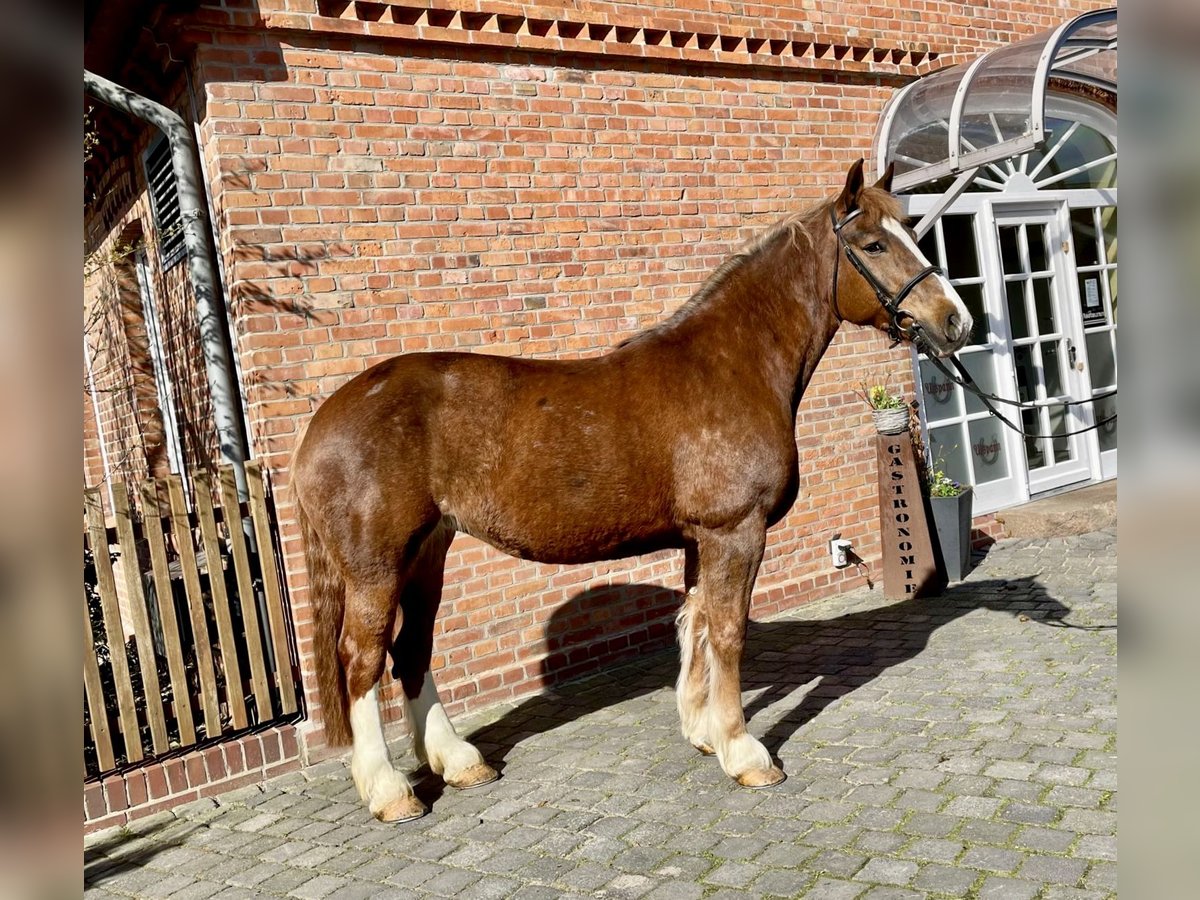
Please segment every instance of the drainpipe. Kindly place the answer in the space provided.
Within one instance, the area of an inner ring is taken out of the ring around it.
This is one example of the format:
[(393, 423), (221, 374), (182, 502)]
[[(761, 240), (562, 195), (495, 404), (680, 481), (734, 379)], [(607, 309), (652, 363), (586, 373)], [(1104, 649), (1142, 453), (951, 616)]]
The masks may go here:
[(240, 412), (240, 404), (229, 341), (213, 267), (205, 213), (203, 181), (199, 171), (197, 148), (190, 129), (183, 119), (169, 108), (85, 70), (84, 75), (85, 92), (97, 100), (157, 127), (168, 139), (177, 187), (190, 280), (195, 298), (202, 350), (218, 436), (221, 458), (233, 466), (240, 500), (248, 499), (245, 468), (248, 446)]

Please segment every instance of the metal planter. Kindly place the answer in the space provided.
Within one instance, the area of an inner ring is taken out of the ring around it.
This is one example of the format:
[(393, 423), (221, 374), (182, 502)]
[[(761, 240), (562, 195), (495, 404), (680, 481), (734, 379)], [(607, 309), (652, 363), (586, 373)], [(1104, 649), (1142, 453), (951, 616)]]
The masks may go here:
[(971, 534), (973, 489), (969, 487), (956, 497), (929, 497), (938, 549), (944, 565), (947, 578), (951, 581), (962, 580), (971, 570)]

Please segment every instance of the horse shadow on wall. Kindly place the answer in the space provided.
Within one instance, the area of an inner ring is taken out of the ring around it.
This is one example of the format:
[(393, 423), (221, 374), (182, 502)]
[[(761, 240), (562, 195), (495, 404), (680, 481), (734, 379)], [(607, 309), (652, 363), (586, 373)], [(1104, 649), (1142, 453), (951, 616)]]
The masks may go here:
[[(776, 758), (785, 743), (835, 701), (864, 687), (895, 666), (906, 663), (925, 650), (935, 632), (947, 624), (980, 610), (1026, 618), (1039, 626), (1080, 627), (1064, 621), (1072, 610), (1054, 597), (1033, 577), (968, 581), (948, 588), (943, 595), (879, 605), (825, 619), (792, 619), (749, 623), (742, 672), (742, 689), (753, 697), (744, 708), (749, 726)], [(581, 720), (609, 707), (673, 686), (678, 668), (678, 652), (668, 648), (674, 641), (673, 618), (683, 598), (680, 592), (654, 585), (628, 584), (587, 589), (555, 611), (546, 627), (546, 641), (550, 651), (542, 662), (542, 677), (549, 690), (522, 702), (467, 736), (499, 771), (520, 741)], [(653, 642), (639, 646), (615, 636), (606, 643), (601, 635), (639, 617)], [(599, 658), (615, 657), (643, 656), (641, 662), (618, 662), (589, 677), (576, 678)], [(441, 780), (426, 776), (416, 790), (431, 803), (441, 794)], [(673, 702), (669, 702), (670, 725), (682, 751), (691, 752), (678, 734)], [(772, 721), (765, 734), (753, 719), (769, 707)], [(596, 621), (596, 614), (611, 609), (620, 610), (605, 621)], [(572, 742), (586, 735), (587, 723), (572, 733)], [(818, 678), (820, 683), (806, 691), (800, 690)]]

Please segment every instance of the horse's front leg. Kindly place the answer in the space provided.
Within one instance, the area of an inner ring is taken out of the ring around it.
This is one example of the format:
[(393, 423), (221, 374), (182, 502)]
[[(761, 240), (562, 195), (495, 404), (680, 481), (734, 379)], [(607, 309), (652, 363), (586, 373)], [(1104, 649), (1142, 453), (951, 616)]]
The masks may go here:
[(707, 629), (708, 693), (707, 734), (724, 771), (745, 787), (763, 787), (780, 783), (786, 776), (773, 763), (764, 745), (747, 732), (741, 698), (740, 664), (744, 648), (750, 598), (765, 544), (765, 521), (753, 515), (733, 529), (703, 532), (697, 539), (699, 570), (697, 589), (703, 607)]

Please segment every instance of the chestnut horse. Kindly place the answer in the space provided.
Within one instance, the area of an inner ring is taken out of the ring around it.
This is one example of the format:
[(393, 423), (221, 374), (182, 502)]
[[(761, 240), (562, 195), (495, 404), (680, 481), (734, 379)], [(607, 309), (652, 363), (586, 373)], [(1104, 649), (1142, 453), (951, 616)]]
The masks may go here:
[(836, 199), (788, 218), (722, 265), (675, 315), (597, 358), (553, 362), (447, 352), (403, 355), (375, 365), (335, 392), (316, 412), (294, 457), (292, 475), (315, 610), (314, 648), (325, 733), (333, 745), (352, 743), (351, 773), (361, 796), (377, 819), (402, 822), (425, 812), (406, 778), (388, 761), (376, 693), (388, 654), (403, 688), (415, 751), (449, 786), (472, 787), (497, 777), (475, 747), (458, 737), (440, 702), (429, 668), (447, 551), (456, 532), (465, 532), (519, 558), (552, 563), (585, 563), (671, 548), (685, 550), (685, 600), (678, 618), (682, 662), (676, 690), (683, 735), (742, 785), (762, 788), (784, 779), (765, 747), (745, 730), (739, 671), (751, 595), (769, 527), (786, 515), (798, 493), (798, 458), (794, 435), (798, 401), (841, 321), (872, 325), (910, 339), (918, 332), (932, 352), (946, 355), (965, 343), (972, 319), (948, 281), (923, 258), (889, 190), (890, 173), (873, 186), (864, 185), (860, 159)]

